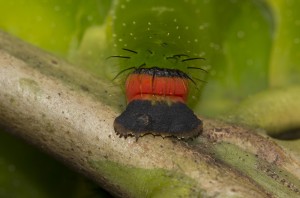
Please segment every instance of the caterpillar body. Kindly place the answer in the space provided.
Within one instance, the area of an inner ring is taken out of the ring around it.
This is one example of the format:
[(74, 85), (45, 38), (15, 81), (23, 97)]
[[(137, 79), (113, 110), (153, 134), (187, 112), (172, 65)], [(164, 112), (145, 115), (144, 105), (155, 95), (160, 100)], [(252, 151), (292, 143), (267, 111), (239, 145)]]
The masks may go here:
[(113, 46), (118, 54), (110, 57), (120, 59), (120, 71), (116, 76), (116, 78), (127, 73), (126, 85), (125, 85), (127, 101), (128, 104), (125, 111), (114, 120), (114, 128), (117, 134), (121, 136), (134, 136), (137, 138), (146, 134), (160, 135), (164, 137), (171, 136), (179, 138), (194, 138), (201, 134), (202, 130), (202, 122), (186, 104), (188, 96), (190, 84), (196, 84), (189, 70), (206, 71), (196, 65), (199, 60), (204, 59), (199, 56), (201, 47), (198, 43), (199, 32), (188, 30), (194, 26), (193, 22), (196, 17), (197, 13), (191, 13), (194, 9), (195, 1), (186, 1), (182, 0), (168, 1), (155, 0), (151, 1), (143, 0), (120, 0), (115, 3), (112, 16)]

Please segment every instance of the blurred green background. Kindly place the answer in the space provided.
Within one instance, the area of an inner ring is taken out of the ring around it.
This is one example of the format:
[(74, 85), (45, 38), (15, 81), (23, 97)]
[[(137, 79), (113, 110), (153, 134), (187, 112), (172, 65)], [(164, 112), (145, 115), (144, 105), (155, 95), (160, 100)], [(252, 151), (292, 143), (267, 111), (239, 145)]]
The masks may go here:
[[(206, 56), (207, 61), (201, 65), (209, 71), (206, 79), (207, 83), (202, 91), (193, 98), (189, 104), (198, 114), (209, 117), (230, 117), (231, 121), (240, 121), (245, 123), (262, 127), (270, 132), (274, 131), (278, 133), (292, 129), (299, 128), (299, 114), (287, 112), (286, 108), (282, 110), (280, 104), (276, 113), (264, 114), (265, 101), (276, 109), (277, 102), (272, 93), (279, 93), (278, 98), (292, 95), (292, 99), (299, 98), (300, 68), (300, 0), (196, 0), (194, 9), (203, 13), (202, 17), (194, 20), (200, 24), (203, 52)], [(100, 78), (111, 79), (111, 67), (104, 59), (110, 55), (111, 50), (108, 42), (114, 33), (109, 27), (109, 11), (115, 1), (107, 0), (91, 0), (87, 1), (79, 0), (12, 0), (8, 1), (0, 0), (0, 29), (10, 33), (36, 46), (59, 56)], [(0, 131), (0, 197), (106, 197), (110, 195), (100, 191), (98, 187), (65, 167), (19, 140)], [(292, 116), (288, 122), (283, 124), (279, 122), (275, 129), (269, 126), (265, 119), (277, 114)], [(299, 108), (299, 102), (294, 100), (293, 107), (288, 110)], [(248, 110), (254, 106), (261, 111), (252, 112)], [(258, 102), (262, 103), (263, 108), (257, 108)]]

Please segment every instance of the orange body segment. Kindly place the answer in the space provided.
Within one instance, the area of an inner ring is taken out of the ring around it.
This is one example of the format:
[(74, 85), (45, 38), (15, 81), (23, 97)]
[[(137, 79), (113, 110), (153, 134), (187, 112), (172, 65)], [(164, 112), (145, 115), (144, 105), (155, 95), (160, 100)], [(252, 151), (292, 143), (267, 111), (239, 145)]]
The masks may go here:
[(188, 93), (188, 79), (179, 77), (165, 77), (157, 76), (153, 77), (152, 75), (144, 74), (136, 74), (134, 73), (129, 75), (126, 81), (126, 94), (128, 103), (136, 99), (150, 99), (154, 97), (157, 97), (169, 99), (172, 101), (185, 103), (187, 99)]

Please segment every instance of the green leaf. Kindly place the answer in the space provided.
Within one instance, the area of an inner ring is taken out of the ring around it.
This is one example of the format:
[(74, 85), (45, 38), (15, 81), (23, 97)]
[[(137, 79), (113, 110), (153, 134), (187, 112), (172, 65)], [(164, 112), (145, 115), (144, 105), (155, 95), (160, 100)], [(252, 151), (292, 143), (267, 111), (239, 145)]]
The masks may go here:
[(299, 76), (300, 72), (300, 38), (299, 34), (300, 30), (300, 15), (299, 10), (300, 2), (296, 0), (291, 0), (287, 1), (283, 0), (266, 0), (272, 9), (273, 17), (275, 21), (276, 25), (275, 27), (273, 44), (271, 53), (270, 68), (269, 74), (270, 82), (270, 87), (283, 87), (295, 84), (299, 84), (300, 80)]
[(60, 55), (66, 56), (73, 53), (77, 48), (80, 43), (86, 28), (96, 24), (100, 24), (103, 22), (109, 7), (110, 1), (106, 0), (79, 1), (73, 0), (62, 1), (58, 0), (42, 0), (44, 1), (34, 0), (27, 1), (25, 0), (12, 0), (10, 1), (5, 1), (1, 2), (0, 11), (0, 28), (11, 33), (16, 35), (21, 38), (40, 47), (48, 50)]

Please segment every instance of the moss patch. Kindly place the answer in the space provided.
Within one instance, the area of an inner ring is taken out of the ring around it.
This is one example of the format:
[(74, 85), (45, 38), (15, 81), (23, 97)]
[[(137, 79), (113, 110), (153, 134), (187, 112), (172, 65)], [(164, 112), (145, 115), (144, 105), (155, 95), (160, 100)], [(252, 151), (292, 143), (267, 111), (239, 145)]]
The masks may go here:
[(179, 173), (174, 172), (162, 169), (146, 169), (123, 165), (110, 161), (94, 161), (90, 164), (102, 173), (111, 183), (115, 184), (125, 192), (131, 197), (197, 197), (202, 197), (200, 189), (196, 186), (196, 182), (186, 176)]
[(215, 151), (216, 157), (222, 160), (239, 171), (246, 175), (264, 189), (277, 197), (295, 197), (299, 196), (300, 192), (300, 181), (294, 176), (290, 173), (285, 170), (281, 169), (274, 164), (267, 163), (267, 162), (259, 158), (254, 154), (242, 150), (238, 147), (234, 145), (227, 143), (221, 143), (216, 145), (214, 149)]
[(34, 93), (35, 98), (38, 96), (41, 91), (42, 91), (37, 82), (31, 79), (23, 78), (19, 80), (19, 84), (22, 90), (24, 91), (28, 91), (32, 93), (33, 95)]

